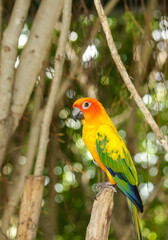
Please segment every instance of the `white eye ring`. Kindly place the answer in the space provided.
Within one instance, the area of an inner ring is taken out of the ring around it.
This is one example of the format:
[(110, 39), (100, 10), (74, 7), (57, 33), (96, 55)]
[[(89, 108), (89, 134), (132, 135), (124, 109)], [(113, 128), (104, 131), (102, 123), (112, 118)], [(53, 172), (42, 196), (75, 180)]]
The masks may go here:
[(84, 109), (88, 109), (90, 107), (91, 103), (90, 103), (86, 101), (86, 102), (83, 103), (82, 108)]

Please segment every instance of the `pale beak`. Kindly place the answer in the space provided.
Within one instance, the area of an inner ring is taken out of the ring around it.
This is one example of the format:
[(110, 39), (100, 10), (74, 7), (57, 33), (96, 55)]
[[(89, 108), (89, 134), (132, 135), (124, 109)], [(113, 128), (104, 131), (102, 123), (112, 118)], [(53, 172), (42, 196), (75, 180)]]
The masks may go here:
[(75, 107), (74, 107), (72, 112), (72, 116), (75, 121), (78, 119), (84, 119), (84, 116), (82, 112), (79, 108)]

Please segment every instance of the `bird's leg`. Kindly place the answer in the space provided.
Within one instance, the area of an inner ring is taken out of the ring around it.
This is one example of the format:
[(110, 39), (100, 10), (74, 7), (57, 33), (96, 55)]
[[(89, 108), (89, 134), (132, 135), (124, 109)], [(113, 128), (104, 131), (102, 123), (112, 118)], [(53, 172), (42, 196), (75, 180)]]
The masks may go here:
[(96, 190), (99, 192), (97, 193), (95, 198), (97, 199), (97, 198), (102, 192), (104, 188), (109, 188), (113, 190), (115, 192), (117, 192), (116, 187), (115, 189), (114, 185), (112, 185), (109, 181), (107, 182), (101, 182), (96, 185)]

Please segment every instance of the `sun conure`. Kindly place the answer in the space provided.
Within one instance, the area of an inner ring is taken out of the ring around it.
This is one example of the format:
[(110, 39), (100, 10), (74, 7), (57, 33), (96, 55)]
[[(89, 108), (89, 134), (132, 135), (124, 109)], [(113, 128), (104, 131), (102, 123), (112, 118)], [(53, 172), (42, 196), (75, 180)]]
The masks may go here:
[(110, 118), (101, 103), (95, 99), (91, 98), (81, 98), (74, 102), (73, 107), (72, 115), (74, 119), (81, 119), (83, 126), (82, 138), (91, 154), (93, 158), (97, 163), (106, 173), (108, 177), (111, 184), (116, 185), (127, 198), (128, 203), (132, 218), (137, 240), (141, 240), (142, 236), (139, 223), (138, 210), (143, 213), (143, 205), (137, 188), (138, 182), (137, 173), (133, 162), (130, 154), (124, 142), (120, 136)]

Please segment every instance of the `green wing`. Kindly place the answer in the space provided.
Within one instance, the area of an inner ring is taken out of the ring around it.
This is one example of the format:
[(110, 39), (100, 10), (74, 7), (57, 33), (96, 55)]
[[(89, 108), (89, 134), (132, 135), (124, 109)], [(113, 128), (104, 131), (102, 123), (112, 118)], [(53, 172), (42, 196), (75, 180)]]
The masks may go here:
[(98, 129), (97, 134), (96, 141), (96, 145), (100, 160), (101, 160), (104, 165), (108, 168), (112, 169), (114, 172), (122, 174), (122, 177), (128, 182), (132, 185), (137, 185), (137, 175), (135, 167), (129, 152), (128, 151), (125, 145), (125, 144), (120, 136), (117, 131), (113, 130), (112, 126), (107, 125), (103, 125)]
[(122, 139), (116, 130), (116, 129), (109, 125), (103, 125), (98, 129), (96, 139), (96, 146), (97, 150), (100, 160), (105, 166), (106, 168), (112, 176), (120, 190), (137, 206), (140, 211), (142, 211), (143, 206), (136, 186), (138, 185), (137, 173), (133, 162), (129, 152)]

